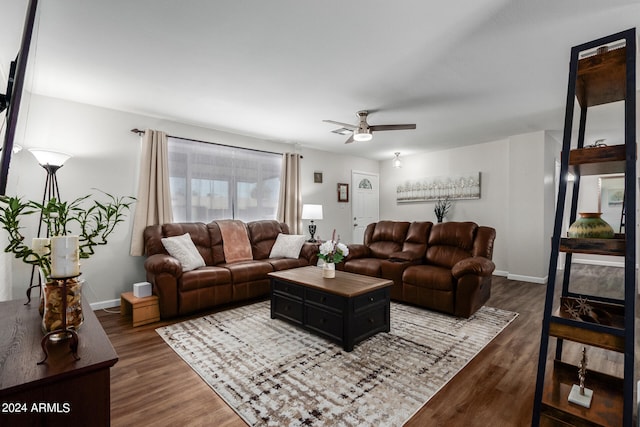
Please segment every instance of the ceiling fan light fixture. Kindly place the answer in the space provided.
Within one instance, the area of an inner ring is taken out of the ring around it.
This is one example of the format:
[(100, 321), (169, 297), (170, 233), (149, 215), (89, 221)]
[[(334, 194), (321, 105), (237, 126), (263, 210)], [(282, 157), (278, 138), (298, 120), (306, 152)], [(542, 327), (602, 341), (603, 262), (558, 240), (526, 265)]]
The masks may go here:
[(395, 156), (392, 162), (393, 168), (400, 168), (402, 167), (402, 163), (399, 157), (400, 153), (401, 152), (395, 152), (394, 154)]
[(359, 128), (354, 131), (353, 138), (355, 141), (362, 142), (369, 141), (372, 139), (372, 135), (370, 129), (365, 129)]

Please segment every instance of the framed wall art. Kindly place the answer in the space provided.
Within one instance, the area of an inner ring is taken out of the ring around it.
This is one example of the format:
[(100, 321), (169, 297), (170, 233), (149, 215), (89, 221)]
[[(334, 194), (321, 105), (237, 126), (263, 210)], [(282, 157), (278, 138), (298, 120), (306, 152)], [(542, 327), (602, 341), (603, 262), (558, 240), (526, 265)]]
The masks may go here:
[(337, 188), (338, 202), (348, 202), (349, 200), (349, 185), (345, 183), (337, 183)]
[(321, 172), (316, 171), (315, 173), (314, 171), (314, 183), (322, 183), (323, 181), (323, 173)]
[(480, 199), (481, 193), (481, 172), (474, 172), (461, 175), (428, 177), (419, 179), (406, 181), (396, 186), (396, 197), (397, 203), (425, 202), (446, 199), (453, 200)]

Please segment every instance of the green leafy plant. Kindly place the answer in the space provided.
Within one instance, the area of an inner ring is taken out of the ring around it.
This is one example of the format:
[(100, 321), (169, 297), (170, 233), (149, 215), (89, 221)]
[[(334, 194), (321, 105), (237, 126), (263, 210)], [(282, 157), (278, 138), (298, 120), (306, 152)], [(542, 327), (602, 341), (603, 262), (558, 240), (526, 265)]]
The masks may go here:
[(40, 267), (47, 277), (51, 268), (50, 254), (40, 254), (34, 251), (25, 241), (22, 231), (21, 221), (28, 216), (42, 213), (42, 221), (47, 226), (47, 236), (61, 236), (75, 234), (79, 236), (79, 256), (82, 260), (94, 255), (96, 246), (108, 244), (107, 238), (125, 218), (125, 212), (129, 210), (136, 198), (131, 197), (117, 197), (101, 191), (108, 201), (103, 202), (91, 198), (92, 194), (80, 197), (70, 202), (64, 202), (53, 198), (44, 204), (33, 201), (25, 201), (18, 197), (0, 196), (0, 222), (8, 234), (9, 243), (5, 249), (26, 263)]

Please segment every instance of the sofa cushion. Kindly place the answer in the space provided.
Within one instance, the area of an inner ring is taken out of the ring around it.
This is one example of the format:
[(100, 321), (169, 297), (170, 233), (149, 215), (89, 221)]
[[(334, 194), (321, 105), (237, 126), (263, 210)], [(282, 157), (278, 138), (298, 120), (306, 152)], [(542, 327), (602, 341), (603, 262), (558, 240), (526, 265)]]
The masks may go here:
[(189, 272), (185, 273), (180, 277), (178, 285), (180, 291), (189, 291), (209, 287), (229, 284), (231, 281), (231, 274), (228, 269), (214, 266), (205, 266)]
[(288, 269), (301, 267), (309, 265), (306, 258), (295, 258), (297, 259), (289, 258), (273, 258), (267, 260), (272, 266), (275, 271), (279, 271)]
[(405, 252), (411, 252), (416, 254), (418, 258), (423, 258), (426, 253), (428, 236), (429, 236), (431, 228), (434, 223), (426, 221), (424, 222), (412, 222), (409, 227), (403, 244), (402, 251)]
[(237, 220), (221, 220), (216, 222), (219, 226), (222, 238), (224, 254), (226, 263), (233, 263), (243, 261), (252, 260), (253, 258), (247, 228), (244, 222)]
[(264, 260), (270, 257), (270, 253), (275, 242), (279, 234), (289, 234), (288, 226), (275, 220), (260, 220), (247, 223), (247, 226), (252, 247), (253, 259), (258, 260)]
[(472, 252), (477, 224), (470, 222), (450, 222), (448, 223), (441, 223), (433, 225), (428, 241), (428, 247), (426, 255), (427, 263), (451, 269), (458, 261), (472, 256)]
[(161, 241), (169, 254), (180, 261), (183, 272), (187, 272), (203, 266), (206, 264), (196, 248), (189, 234), (185, 232), (185, 234), (178, 236), (162, 238)]
[(375, 277), (381, 277), (382, 272), (381, 265), (382, 259), (368, 258), (364, 258), (360, 259), (355, 259), (345, 262), (344, 267), (344, 271), (359, 274)]
[(267, 273), (274, 271), (273, 267), (269, 262), (252, 260), (250, 261), (242, 261), (230, 264), (228, 263), (219, 265), (220, 267), (224, 267), (230, 271), (232, 280), (234, 284), (239, 284), (244, 282), (248, 282), (268, 279)]
[(269, 258), (299, 258), (301, 249), (307, 237), (303, 235), (292, 235), (280, 233), (278, 235), (270, 253)]
[(372, 256), (378, 258), (387, 258), (391, 253), (401, 251), (403, 247), (403, 243), (410, 224), (409, 222), (383, 221), (379, 221), (375, 225), (369, 241), (365, 240), (364, 244), (368, 246)]
[(450, 291), (454, 289), (454, 278), (449, 268), (440, 267), (431, 265), (415, 265), (407, 268), (404, 272), (402, 277), (402, 281), (410, 285), (445, 291)]

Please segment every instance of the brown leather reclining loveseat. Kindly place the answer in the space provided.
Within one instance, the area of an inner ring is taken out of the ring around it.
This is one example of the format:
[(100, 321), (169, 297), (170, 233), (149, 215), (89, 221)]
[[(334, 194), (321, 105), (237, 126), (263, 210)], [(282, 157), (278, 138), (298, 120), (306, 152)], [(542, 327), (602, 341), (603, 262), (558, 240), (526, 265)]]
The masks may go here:
[(492, 258), (495, 229), (470, 222), (449, 222), (436, 224), (425, 222), (380, 221), (367, 226), (364, 235), (364, 244), (349, 244), (349, 254), (345, 261), (337, 266), (341, 270), (394, 280), (391, 292), (392, 299), (463, 317), (469, 317), (489, 299), (492, 274), (495, 268)]
[[(317, 264), (317, 246), (309, 243), (304, 243), (298, 258), (269, 258), (273, 246), (280, 233), (289, 234), (289, 228), (285, 223), (269, 220), (246, 222), (246, 230), (250, 242), (252, 259), (230, 263), (226, 262), (224, 246), (231, 249), (236, 243), (232, 241), (223, 241), (219, 222), (203, 223), (171, 223), (146, 227), (144, 233), (145, 251), (147, 257), (144, 264), (147, 280), (153, 285), (153, 293), (159, 297), (160, 314), (163, 319), (191, 313), (227, 303), (261, 297), (269, 294), (269, 272)], [(205, 265), (189, 271), (184, 271), (180, 262), (175, 258), (169, 255), (162, 242), (161, 238), (181, 236), (188, 233)]]

